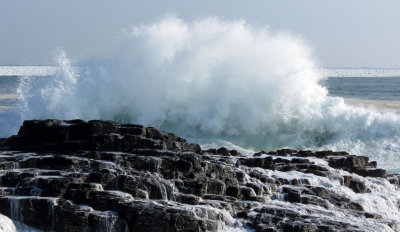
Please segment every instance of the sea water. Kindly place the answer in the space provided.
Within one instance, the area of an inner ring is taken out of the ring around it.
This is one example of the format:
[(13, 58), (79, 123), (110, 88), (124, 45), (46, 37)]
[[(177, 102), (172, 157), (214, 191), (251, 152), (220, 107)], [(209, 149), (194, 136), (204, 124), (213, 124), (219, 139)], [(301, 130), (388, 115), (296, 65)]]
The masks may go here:
[(71, 62), (67, 54), (61, 50), (57, 61), (58, 65), (53, 67), (0, 67), (0, 136), (5, 137), (16, 133), (23, 120), (51, 118), (66, 119), (80, 118), (85, 119), (107, 119), (153, 126), (176, 133), (200, 144), (205, 148), (223, 146), (237, 149), (246, 154), (260, 150), (270, 150), (284, 148), (346, 150), (353, 154), (369, 156), (391, 172), (400, 172), (400, 116), (398, 112), (400, 69), (322, 69), (300, 37), (285, 33), (273, 33), (267, 28), (250, 25), (243, 21), (226, 21), (210, 17), (189, 23), (171, 16), (153, 24), (136, 26), (124, 30), (114, 45), (114, 54), (107, 58)]

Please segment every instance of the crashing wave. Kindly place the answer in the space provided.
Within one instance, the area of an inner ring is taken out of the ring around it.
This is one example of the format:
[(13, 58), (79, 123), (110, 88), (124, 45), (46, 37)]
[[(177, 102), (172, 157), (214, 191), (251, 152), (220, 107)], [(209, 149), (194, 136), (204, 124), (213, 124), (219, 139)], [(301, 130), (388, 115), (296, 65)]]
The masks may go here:
[(71, 63), (63, 51), (59, 58), (59, 67), (52, 77), (22, 78), (19, 90), (19, 109), (0, 118), (0, 124), (5, 126), (2, 132), (3, 136), (15, 133), (23, 119), (42, 118), (61, 118), (106, 119), (150, 125), (169, 130), (197, 141), (207, 138), (231, 142), (247, 149), (275, 149), (285, 147), (304, 149), (322, 149), (347, 150), (354, 154), (368, 155), (379, 161), (386, 168), (393, 170), (392, 164), (400, 161), (396, 154), (399, 150), (400, 116), (391, 112), (382, 112), (350, 106), (341, 98), (328, 96), (327, 90), (318, 83), (323, 77), (309, 49), (299, 37), (286, 33), (273, 33), (268, 28), (249, 25), (243, 20), (227, 21), (212, 17), (189, 22), (173, 17), (168, 17), (153, 24), (136, 26), (124, 30), (117, 43), (114, 57)]

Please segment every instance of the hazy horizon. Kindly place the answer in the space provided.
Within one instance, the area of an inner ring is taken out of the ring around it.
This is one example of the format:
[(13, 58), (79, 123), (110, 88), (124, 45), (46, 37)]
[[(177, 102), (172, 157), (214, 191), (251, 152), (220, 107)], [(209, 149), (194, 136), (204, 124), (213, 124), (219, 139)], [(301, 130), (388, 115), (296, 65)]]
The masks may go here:
[(144, 2), (134, 1), (119, 1), (118, 3), (105, 1), (79, 1), (75, 0), (66, 2), (46, 0), (31, 1), (4, 1), (0, 10), (0, 65), (53, 65), (57, 49), (61, 48), (73, 59), (82, 60), (96, 58), (107, 58), (113, 45), (120, 35), (123, 29), (130, 29), (134, 25), (154, 23), (167, 15), (173, 15), (186, 21), (191, 21), (211, 16), (231, 20), (243, 19), (248, 24), (258, 26), (268, 26), (273, 33), (288, 32), (296, 36), (300, 36), (307, 45), (312, 48), (315, 59), (322, 67), (333, 68), (400, 68), (400, 16), (397, 11), (400, 7), (400, 2), (386, 0), (382, 1), (364, 0), (347, 1), (343, 0), (321, 2), (316, 0), (297, 1), (293, 0), (281, 1), (254, 1), (250, 2), (224, 1), (215, 2), (210, 0), (198, 2), (152, 0)]

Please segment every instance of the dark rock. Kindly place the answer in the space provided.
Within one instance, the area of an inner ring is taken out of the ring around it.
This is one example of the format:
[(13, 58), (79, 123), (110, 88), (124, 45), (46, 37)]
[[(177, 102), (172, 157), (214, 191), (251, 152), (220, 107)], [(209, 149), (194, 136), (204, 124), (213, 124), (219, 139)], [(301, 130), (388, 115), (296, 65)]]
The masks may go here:
[(294, 223), (285, 223), (283, 226), (283, 232), (316, 232), (317, 230), (317, 226), (312, 224), (296, 222)]
[(127, 124), (123, 125), (120, 125), (122, 126), (118, 128), (118, 133), (124, 135), (128, 135), (126, 134), (133, 135), (141, 135), (146, 136), (146, 128), (140, 125), (134, 125)]
[(400, 184), (399, 178), (400, 180), (400, 175), (398, 174), (388, 174), (390, 175), (386, 175), (385, 178), (392, 184), (398, 187), (399, 187), (399, 182)]
[(310, 186), (310, 189), (314, 195), (321, 197), (322, 197), (330, 193), (329, 190), (328, 190), (325, 188), (321, 187), (317, 186), (319, 187), (314, 187)]
[(366, 167), (368, 168), (356, 169), (354, 169), (353, 172), (358, 174), (359, 175), (366, 177), (380, 177), (382, 178), (386, 176), (386, 171), (385, 169), (375, 168), (370, 168)]
[(258, 232), (274, 232), (276, 231), (275, 228), (268, 225), (263, 224), (259, 224), (255, 227), (255, 231)]
[(363, 167), (368, 164), (368, 162), (369, 158), (364, 156), (348, 156), (344, 157), (332, 157), (328, 159), (329, 165), (330, 166), (336, 168), (347, 168), (351, 169), (355, 167)]
[(296, 166), (294, 165), (284, 165), (282, 166), (281, 166), (280, 170), (286, 172), (290, 171), (294, 171), (296, 170)]
[[(185, 231), (217, 231), (228, 226), (244, 227), (258, 231), (360, 231), (355, 223), (330, 220), (331, 212), (337, 210), (342, 214), (394, 228), (396, 221), (390, 221), (373, 212), (365, 212), (362, 205), (351, 200), (334, 188), (319, 184), (315, 176), (323, 176), (325, 180), (338, 181), (356, 193), (365, 193), (370, 191), (357, 175), (384, 178), (399, 187), (399, 175), (386, 175), (386, 170), (377, 168), (377, 162), (369, 162), (368, 157), (350, 155), (345, 152), (321, 151), (317, 152), (282, 149), (275, 152), (260, 151), (251, 157), (244, 156), (237, 151), (224, 148), (202, 150), (198, 144), (189, 144), (186, 140), (171, 133), (166, 133), (151, 127), (97, 120), (86, 122), (78, 119), (65, 121), (50, 119), (25, 121), (17, 134), (7, 139), (0, 139), (0, 213), (44, 231), (71, 231), (75, 232), (104, 231), (141, 231), (162, 232)], [(316, 157), (328, 162), (330, 168), (318, 162), (310, 162), (309, 157)], [(355, 174), (350, 176), (335, 172), (331, 168), (342, 169)], [(376, 179), (377, 185), (383, 179)], [(325, 212), (320, 207), (330, 209)], [(295, 172), (308, 173), (299, 175)]]
[(243, 156), (241, 153), (236, 150), (231, 150), (229, 151), (230, 155), (235, 156)]
[(261, 185), (254, 183), (246, 183), (246, 186), (252, 188), (254, 191), (256, 195), (262, 195), (263, 193), (263, 187)]
[(91, 142), (92, 150), (119, 151), (121, 151), (121, 140), (119, 135), (117, 134), (93, 134), (95, 135), (91, 135)]
[(271, 157), (266, 157), (264, 158), (252, 158), (246, 159), (242, 161), (242, 164), (247, 166), (250, 167), (258, 167), (266, 169), (274, 170), (275, 167), (273, 158)]
[(377, 168), (377, 161), (372, 161), (370, 162), (365, 166), (367, 166), (371, 168)]
[(0, 147), (4, 147), (7, 146), (7, 139), (5, 138), (0, 138)]
[(5, 175), (1, 176), (1, 185), (7, 187), (13, 187), (17, 186), (17, 185), (21, 179), (21, 173), (17, 172), (7, 172)]
[(275, 164), (287, 164), (291, 162), (289, 159), (280, 158), (276, 158), (273, 160)]
[(254, 200), (256, 196), (256, 195), (253, 189), (249, 187), (239, 186), (231, 186), (226, 189), (226, 195), (234, 197), (240, 200)]
[(288, 192), (285, 198), (287, 201), (292, 202), (301, 202), (301, 194), (298, 192), (290, 191), (292, 192)]
[(317, 196), (307, 195), (302, 195), (301, 198), (300, 202), (304, 204), (309, 204), (321, 206), (328, 209), (329, 208), (329, 204), (328, 201), (321, 198)]
[(282, 150), (277, 150), (276, 153), (281, 156), (289, 156), (295, 153), (297, 153), (297, 152), (296, 150), (288, 149), (280, 149)]
[(231, 155), (228, 149), (224, 147), (220, 147), (222, 148), (217, 149), (217, 154), (219, 154), (225, 156), (229, 156)]
[(344, 176), (344, 185), (348, 187), (354, 191), (354, 192), (359, 193), (363, 193), (367, 192), (367, 189), (365, 185), (362, 181), (357, 180), (350, 176)]
[(309, 150), (305, 151), (301, 151), (303, 150), (299, 151), (298, 151), (297, 155), (303, 157), (311, 157), (315, 156), (314, 153), (311, 153), (313, 152)]
[(200, 203), (201, 199), (201, 198), (191, 194), (176, 194), (175, 197), (176, 201), (179, 202), (192, 205), (198, 205)]
[(309, 160), (307, 159), (293, 158), (291, 161), (291, 163), (297, 163), (295, 164), (304, 163), (309, 163)]

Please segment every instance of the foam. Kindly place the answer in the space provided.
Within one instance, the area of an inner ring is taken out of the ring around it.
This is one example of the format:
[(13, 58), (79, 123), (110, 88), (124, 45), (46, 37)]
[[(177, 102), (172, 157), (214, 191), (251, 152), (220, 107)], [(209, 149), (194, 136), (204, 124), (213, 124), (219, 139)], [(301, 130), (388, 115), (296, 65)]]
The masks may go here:
[(400, 69), (398, 68), (327, 68), (322, 70), (325, 76), (330, 77), (382, 77), (400, 77)]
[(0, 215), (0, 232), (17, 232), (17, 230), (12, 220), (5, 216), (1, 214)]
[[(333, 193), (349, 198), (353, 202), (359, 203), (363, 208), (365, 212), (373, 213), (381, 215), (384, 219), (374, 219), (362, 218), (353, 215), (349, 215), (346, 211), (331, 204), (327, 209), (321, 206), (315, 205), (290, 203), (283, 200), (283, 196), (278, 194), (266, 203), (269, 207), (274, 207), (293, 210), (303, 215), (309, 215), (316, 214), (321, 218), (325, 218), (331, 220), (345, 222), (358, 225), (362, 231), (397, 231), (400, 227), (400, 212), (398, 208), (398, 203), (400, 199), (398, 192), (398, 188), (391, 184), (385, 178), (379, 178), (363, 177), (323, 165), (327, 169), (333, 174), (331, 176), (323, 177), (294, 171), (286, 172), (274, 171), (258, 168), (257, 170), (267, 176), (278, 178), (290, 179), (306, 179), (310, 182), (312, 186), (320, 186), (328, 189)], [(334, 178), (338, 176), (351, 176), (355, 179), (360, 181), (365, 184), (367, 188), (372, 191), (363, 193), (356, 193), (341, 184), (339, 179)], [(393, 229), (388, 227), (383, 220), (389, 221), (393, 221)]]
[(57, 70), (58, 69), (57, 67), (49, 66), (1, 66), (0, 69), (0, 77), (3, 76), (45, 76), (54, 74)]

